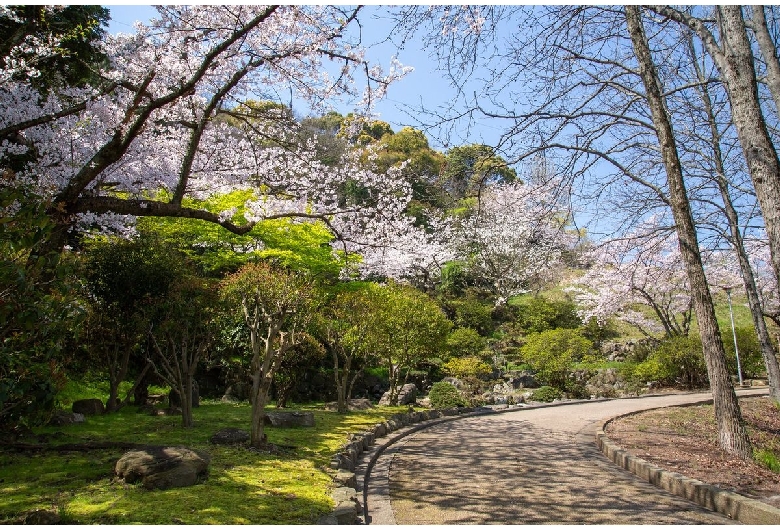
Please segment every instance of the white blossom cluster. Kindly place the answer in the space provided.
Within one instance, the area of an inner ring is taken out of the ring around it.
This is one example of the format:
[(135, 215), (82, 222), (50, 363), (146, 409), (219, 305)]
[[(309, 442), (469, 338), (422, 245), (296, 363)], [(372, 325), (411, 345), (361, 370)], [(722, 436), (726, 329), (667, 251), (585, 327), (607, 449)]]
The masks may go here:
[[(664, 327), (659, 317), (679, 322), (680, 315), (690, 314), (691, 302), (688, 280), (675, 235), (659, 229), (654, 218), (634, 232), (625, 237), (607, 242), (594, 249), (589, 257), (592, 265), (586, 274), (575, 281), (567, 290), (575, 295), (575, 300), (580, 307), (579, 316), (585, 321), (595, 318), (600, 325), (604, 325), (609, 318), (614, 317), (633, 325), (648, 334), (664, 333)], [(648, 308), (644, 312), (640, 307)]]
[[(350, 156), (333, 167), (318, 161), (315, 140), (303, 141), (293, 121), (266, 115), (237, 122), (221, 116), (248, 100), (276, 99), (276, 94), (293, 94), (320, 109), (340, 98), (368, 106), (383, 95), (388, 85), (410, 70), (393, 59), (389, 73), (366, 63), (360, 42), (349, 42), (345, 29), (354, 13), (341, 6), (210, 6), (159, 7), (159, 18), (129, 34), (107, 36), (101, 45), (111, 64), (100, 73), (104, 82), (92, 88), (54, 90), (45, 99), (28, 83), (11, 80), (28, 66), (10, 61), (0, 76), (0, 163), (23, 153), (33, 154), (26, 166), (0, 185), (26, 186), (67, 213), (71, 228), (127, 231), (135, 215), (176, 215), (184, 198), (203, 199), (233, 190), (251, 189), (255, 199), (247, 203), (246, 223), (283, 216), (324, 220), (339, 238), (336, 244), (354, 251), (371, 245), (363, 262), (365, 269), (378, 270), (380, 262), (395, 275), (410, 267), (427, 266), (430, 259), (413, 258), (398, 249), (420, 250), (431, 237), (414, 228), (404, 214), (412, 191), (398, 171), (377, 174)], [(235, 212), (227, 211), (208, 218), (229, 228)], [(363, 190), (361, 200), (351, 200), (344, 190), (349, 186)], [(342, 65), (337, 76), (328, 73), (327, 60)], [(53, 54), (56, 43), (39, 43)], [(373, 257), (384, 246), (382, 260)]]
[(561, 184), (553, 179), (545, 183), (532, 185), (516, 182), (493, 186), (482, 193), (476, 212), (464, 219), (456, 222), (458, 227), (456, 244), (458, 256), (469, 262), (472, 271), (480, 277), (492, 282), (494, 291), (500, 303), (515, 295), (540, 287), (550, 280), (561, 268), (564, 251), (572, 247), (575, 237), (565, 230), (565, 218), (561, 217), (561, 207), (553, 191)]

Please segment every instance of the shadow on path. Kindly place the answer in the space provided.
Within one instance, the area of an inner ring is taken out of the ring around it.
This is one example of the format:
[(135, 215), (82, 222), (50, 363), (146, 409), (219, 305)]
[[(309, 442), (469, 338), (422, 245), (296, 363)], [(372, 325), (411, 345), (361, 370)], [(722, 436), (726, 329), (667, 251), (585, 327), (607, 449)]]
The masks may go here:
[(390, 465), (390, 498), (396, 522), (402, 524), (735, 524), (733, 521), (659, 489), (614, 466), (591, 444), (578, 443), (576, 433), (556, 431), (554, 425), (542, 427), (510, 415), (466, 419), (437, 425), (410, 436), (392, 458)]

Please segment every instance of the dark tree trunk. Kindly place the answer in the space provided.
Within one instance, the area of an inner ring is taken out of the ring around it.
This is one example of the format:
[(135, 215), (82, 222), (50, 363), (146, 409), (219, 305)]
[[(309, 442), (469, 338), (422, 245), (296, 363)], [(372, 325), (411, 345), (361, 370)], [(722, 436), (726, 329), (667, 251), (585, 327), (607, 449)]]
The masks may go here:
[(718, 428), (719, 444), (723, 450), (746, 460), (752, 458), (752, 451), (736, 396), (726, 366), (726, 357), (715, 314), (713, 301), (708, 287), (698, 246), (697, 237), (671, 124), (657, 73), (652, 58), (642, 22), (640, 10), (637, 6), (625, 6), (626, 20), (659, 142), (668, 179), (670, 203), (676, 226), (680, 249), (686, 268), (703, 347)]

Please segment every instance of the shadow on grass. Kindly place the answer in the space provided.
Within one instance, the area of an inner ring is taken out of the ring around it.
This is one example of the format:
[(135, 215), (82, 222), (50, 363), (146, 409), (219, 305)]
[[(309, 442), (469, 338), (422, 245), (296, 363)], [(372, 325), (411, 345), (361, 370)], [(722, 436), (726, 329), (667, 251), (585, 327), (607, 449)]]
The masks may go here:
[[(36, 429), (34, 434), (51, 440), (49, 450), (37, 452), (0, 451), (0, 522), (18, 522), (24, 513), (37, 509), (57, 510), (66, 524), (311, 524), (333, 508), (328, 493), (332, 478), (325, 469), (331, 457), (346, 440), (346, 433), (364, 431), (400, 408), (354, 412), (344, 415), (307, 407), (315, 416), (315, 428), (266, 428), (269, 442), (289, 449), (274, 455), (250, 450), (246, 447), (212, 445), (208, 439), (219, 430), (230, 426), (249, 431), (250, 408), (248, 404), (206, 402), (194, 411), (195, 427), (188, 429), (181, 428), (181, 418), (176, 416), (151, 416), (138, 413), (136, 407), (127, 407), (117, 413), (89, 417), (84, 424)], [(180, 445), (207, 451), (212, 457), (207, 481), (192, 487), (150, 492), (139, 485), (127, 485), (114, 479), (113, 465), (125, 451), (121, 449), (83, 452), (59, 452), (52, 446), (65, 443), (90, 443), (107, 441), (157, 445)]]

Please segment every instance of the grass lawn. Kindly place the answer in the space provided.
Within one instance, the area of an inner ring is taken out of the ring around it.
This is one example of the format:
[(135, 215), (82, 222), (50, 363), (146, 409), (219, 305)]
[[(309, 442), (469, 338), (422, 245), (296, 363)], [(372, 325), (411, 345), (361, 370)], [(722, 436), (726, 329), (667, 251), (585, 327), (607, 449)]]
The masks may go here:
[[(250, 405), (204, 401), (194, 412), (195, 428), (184, 430), (180, 416), (150, 416), (138, 413), (136, 407), (127, 407), (118, 413), (87, 417), (85, 424), (34, 429), (35, 434), (49, 445), (72, 443), (116, 441), (160, 445), (180, 445), (207, 451), (212, 457), (207, 481), (192, 487), (150, 492), (139, 485), (127, 485), (114, 479), (114, 464), (126, 450), (60, 451), (52, 448), (37, 452), (0, 449), (0, 523), (18, 523), (21, 516), (35, 509), (57, 510), (65, 524), (311, 524), (333, 508), (329, 493), (331, 479), (327, 467), (331, 457), (346, 440), (348, 433), (365, 430), (395, 413), (404, 411), (405, 407), (386, 407), (340, 415), (314, 406), (297, 408), (312, 411), (315, 417), (315, 428), (266, 428), (269, 442), (286, 448), (281, 454), (273, 455), (255, 452), (242, 447), (212, 445), (208, 440), (218, 430), (229, 426), (249, 430)], [(24, 440), (36, 444), (36, 439)]]

